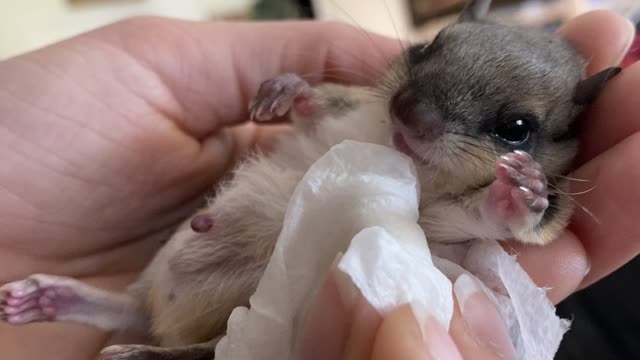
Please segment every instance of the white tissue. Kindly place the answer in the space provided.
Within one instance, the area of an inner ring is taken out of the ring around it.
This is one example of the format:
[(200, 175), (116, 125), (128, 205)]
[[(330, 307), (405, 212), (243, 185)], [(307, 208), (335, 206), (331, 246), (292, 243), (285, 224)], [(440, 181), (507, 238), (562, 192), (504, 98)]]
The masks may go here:
[(417, 319), (423, 327), (428, 315), (433, 315), (447, 330), (453, 311), (453, 300), (451, 296), (452, 287), (451, 283), (432, 263), (428, 250), (424, 251), (406, 246), (405, 239), (395, 238), (388, 234), (383, 228), (373, 227), (365, 229), (354, 237), (349, 248), (338, 264), (338, 269), (349, 276), (354, 284), (373, 307), (383, 314), (403, 304), (410, 304)]
[(473, 274), (482, 281), (506, 322), (520, 359), (551, 360), (568, 325), (555, 316), (553, 305), (547, 300), (543, 290), (536, 287), (519, 265), (494, 242), (474, 242), (470, 245), (438, 246), (432, 256), (423, 231), (418, 225), (419, 187), (413, 162), (403, 154), (383, 146), (347, 141), (334, 147), (311, 167), (297, 187), (290, 201), (281, 233), (270, 261), (256, 291), (250, 300), (250, 309), (239, 307), (234, 310), (228, 322), (227, 335), (221, 339), (216, 348), (215, 360), (276, 360), (291, 359), (304, 324), (306, 311), (320, 284), (337, 255), (343, 253), (337, 268), (346, 274), (372, 306), (383, 313), (403, 304), (410, 304), (419, 321), (425, 321), (428, 313), (435, 316), (447, 329), (453, 312), (452, 282), (462, 272)]
[(507, 253), (496, 241), (474, 240), (473, 242), (447, 245), (440, 244), (432, 245), (433, 260), (436, 267), (453, 281), (463, 272), (480, 280), (488, 297), (494, 302), (505, 323), (519, 359), (528, 360), (553, 360), (564, 334), (569, 328), (570, 322), (555, 315), (555, 308), (546, 295), (546, 291), (536, 286), (526, 272), (520, 267), (515, 258)]
[(466, 256), (461, 265), (484, 282), (486, 286), (494, 290), (498, 307), (509, 329), (517, 353), (524, 359), (553, 359), (564, 333), (569, 329), (569, 321), (561, 319), (556, 316), (554, 307), (546, 295), (546, 291), (536, 286), (525, 271), (518, 264), (514, 258), (508, 254), (494, 241), (475, 241), (468, 249)]

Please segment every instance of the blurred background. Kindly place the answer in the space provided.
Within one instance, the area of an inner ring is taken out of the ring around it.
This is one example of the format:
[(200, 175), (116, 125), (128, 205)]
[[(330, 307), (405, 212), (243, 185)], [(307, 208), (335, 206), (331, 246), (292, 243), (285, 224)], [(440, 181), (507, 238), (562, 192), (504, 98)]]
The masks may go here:
[[(464, 0), (221, 0), (0, 0), (0, 60), (49, 44), (118, 20), (137, 15), (157, 15), (192, 20), (213, 21), (223, 19), (255, 20), (312, 19), (343, 21), (380, 34), (412, 40), (429, 40), (441, 28), (453, 20), (462, 8)], [(559, 315), (573, 320), (572, 330), (567, 334), (556, 357), (560, 360), (611, 359), (640, 359), (640, 291), (636, 285), (640, 276), (640, 259), (637, 258), (601, 282), (570, 297), (558, 306)], [(594, 9), (610, 9), (628, 18), (636, 25), (640, 20), (640, 0), (494, 0), (490, 16), (495, 20), (553, 30), (567, 19)], [(627, 66), (640, 56), (640, 44), (637, 40), (622, 65)]]
[[(461, 9), (464, 0), (335, 0), (135, 0), (0, 0), (0, 59), (12, 56), (130, 16), (141, 15), (160, 15), (195, 20), (238, 19), (274, 19), (311, 18), (344, 21), (357, 24), (363, 28), (390, 36), (399, 36), (407, 39), (428, 38), (453, 18)], [(534, 26), (554, 27), (563, 20), (596, 8), (609, 8), (635, 20), (640, 13), (640, 0), (494, 0), (491, 15), (501, 20)]]

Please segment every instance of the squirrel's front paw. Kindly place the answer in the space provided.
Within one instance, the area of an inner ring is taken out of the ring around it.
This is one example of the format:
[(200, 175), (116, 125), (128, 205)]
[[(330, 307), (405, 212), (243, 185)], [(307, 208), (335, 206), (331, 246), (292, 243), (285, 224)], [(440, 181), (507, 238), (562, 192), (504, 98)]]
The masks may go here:
[(503, 225), (513, 233), (530, 230), (538, 224), (549, 204), (547, 197), (547, 181), (540, 165), (524, 151), (516, 151), (500, 157), (496, 164), (496, 179), (489, 187), (483, 210), (495, 221), (500, 225)]
[(310, 86), (305, 80), (294, 74), (284, 74), (263, 82), (260, 87), (257, 94), (252, 100), (249, 108), (252, 120), (261, 121), (269, 121), (283, 116), (292, 110), (304, 116), (310, 116), (314, 112), (312, 101), (312, 91)]

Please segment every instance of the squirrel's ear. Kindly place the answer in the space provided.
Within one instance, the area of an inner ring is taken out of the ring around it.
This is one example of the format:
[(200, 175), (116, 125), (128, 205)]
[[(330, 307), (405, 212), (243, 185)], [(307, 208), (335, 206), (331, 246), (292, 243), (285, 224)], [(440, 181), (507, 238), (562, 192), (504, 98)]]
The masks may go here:
[(458, 19), (458, 22), (465, 22), (478, 21), (484, 19), (490, 8), (491, 0), (468, 0), (461, 14)]
[(573, 99), (574, 103), (581, 105), (592, 104), (598, 97), (608, 81), (622, 71), (620, 67), (610, 67), (579, 82), (576, 87)]

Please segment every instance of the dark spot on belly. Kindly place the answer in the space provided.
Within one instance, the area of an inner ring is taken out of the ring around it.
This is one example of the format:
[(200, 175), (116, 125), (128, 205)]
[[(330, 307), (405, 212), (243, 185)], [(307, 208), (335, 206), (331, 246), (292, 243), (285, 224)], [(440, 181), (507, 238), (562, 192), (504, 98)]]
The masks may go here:
[(199, 215), (194, 217), (191, 222), (191, 226), (192, 230), (198, 233), (203, 233), (207, 232), (213, 227), (214, 223), (213, 218), (209, 215), (205, 214), (203, 215)]

